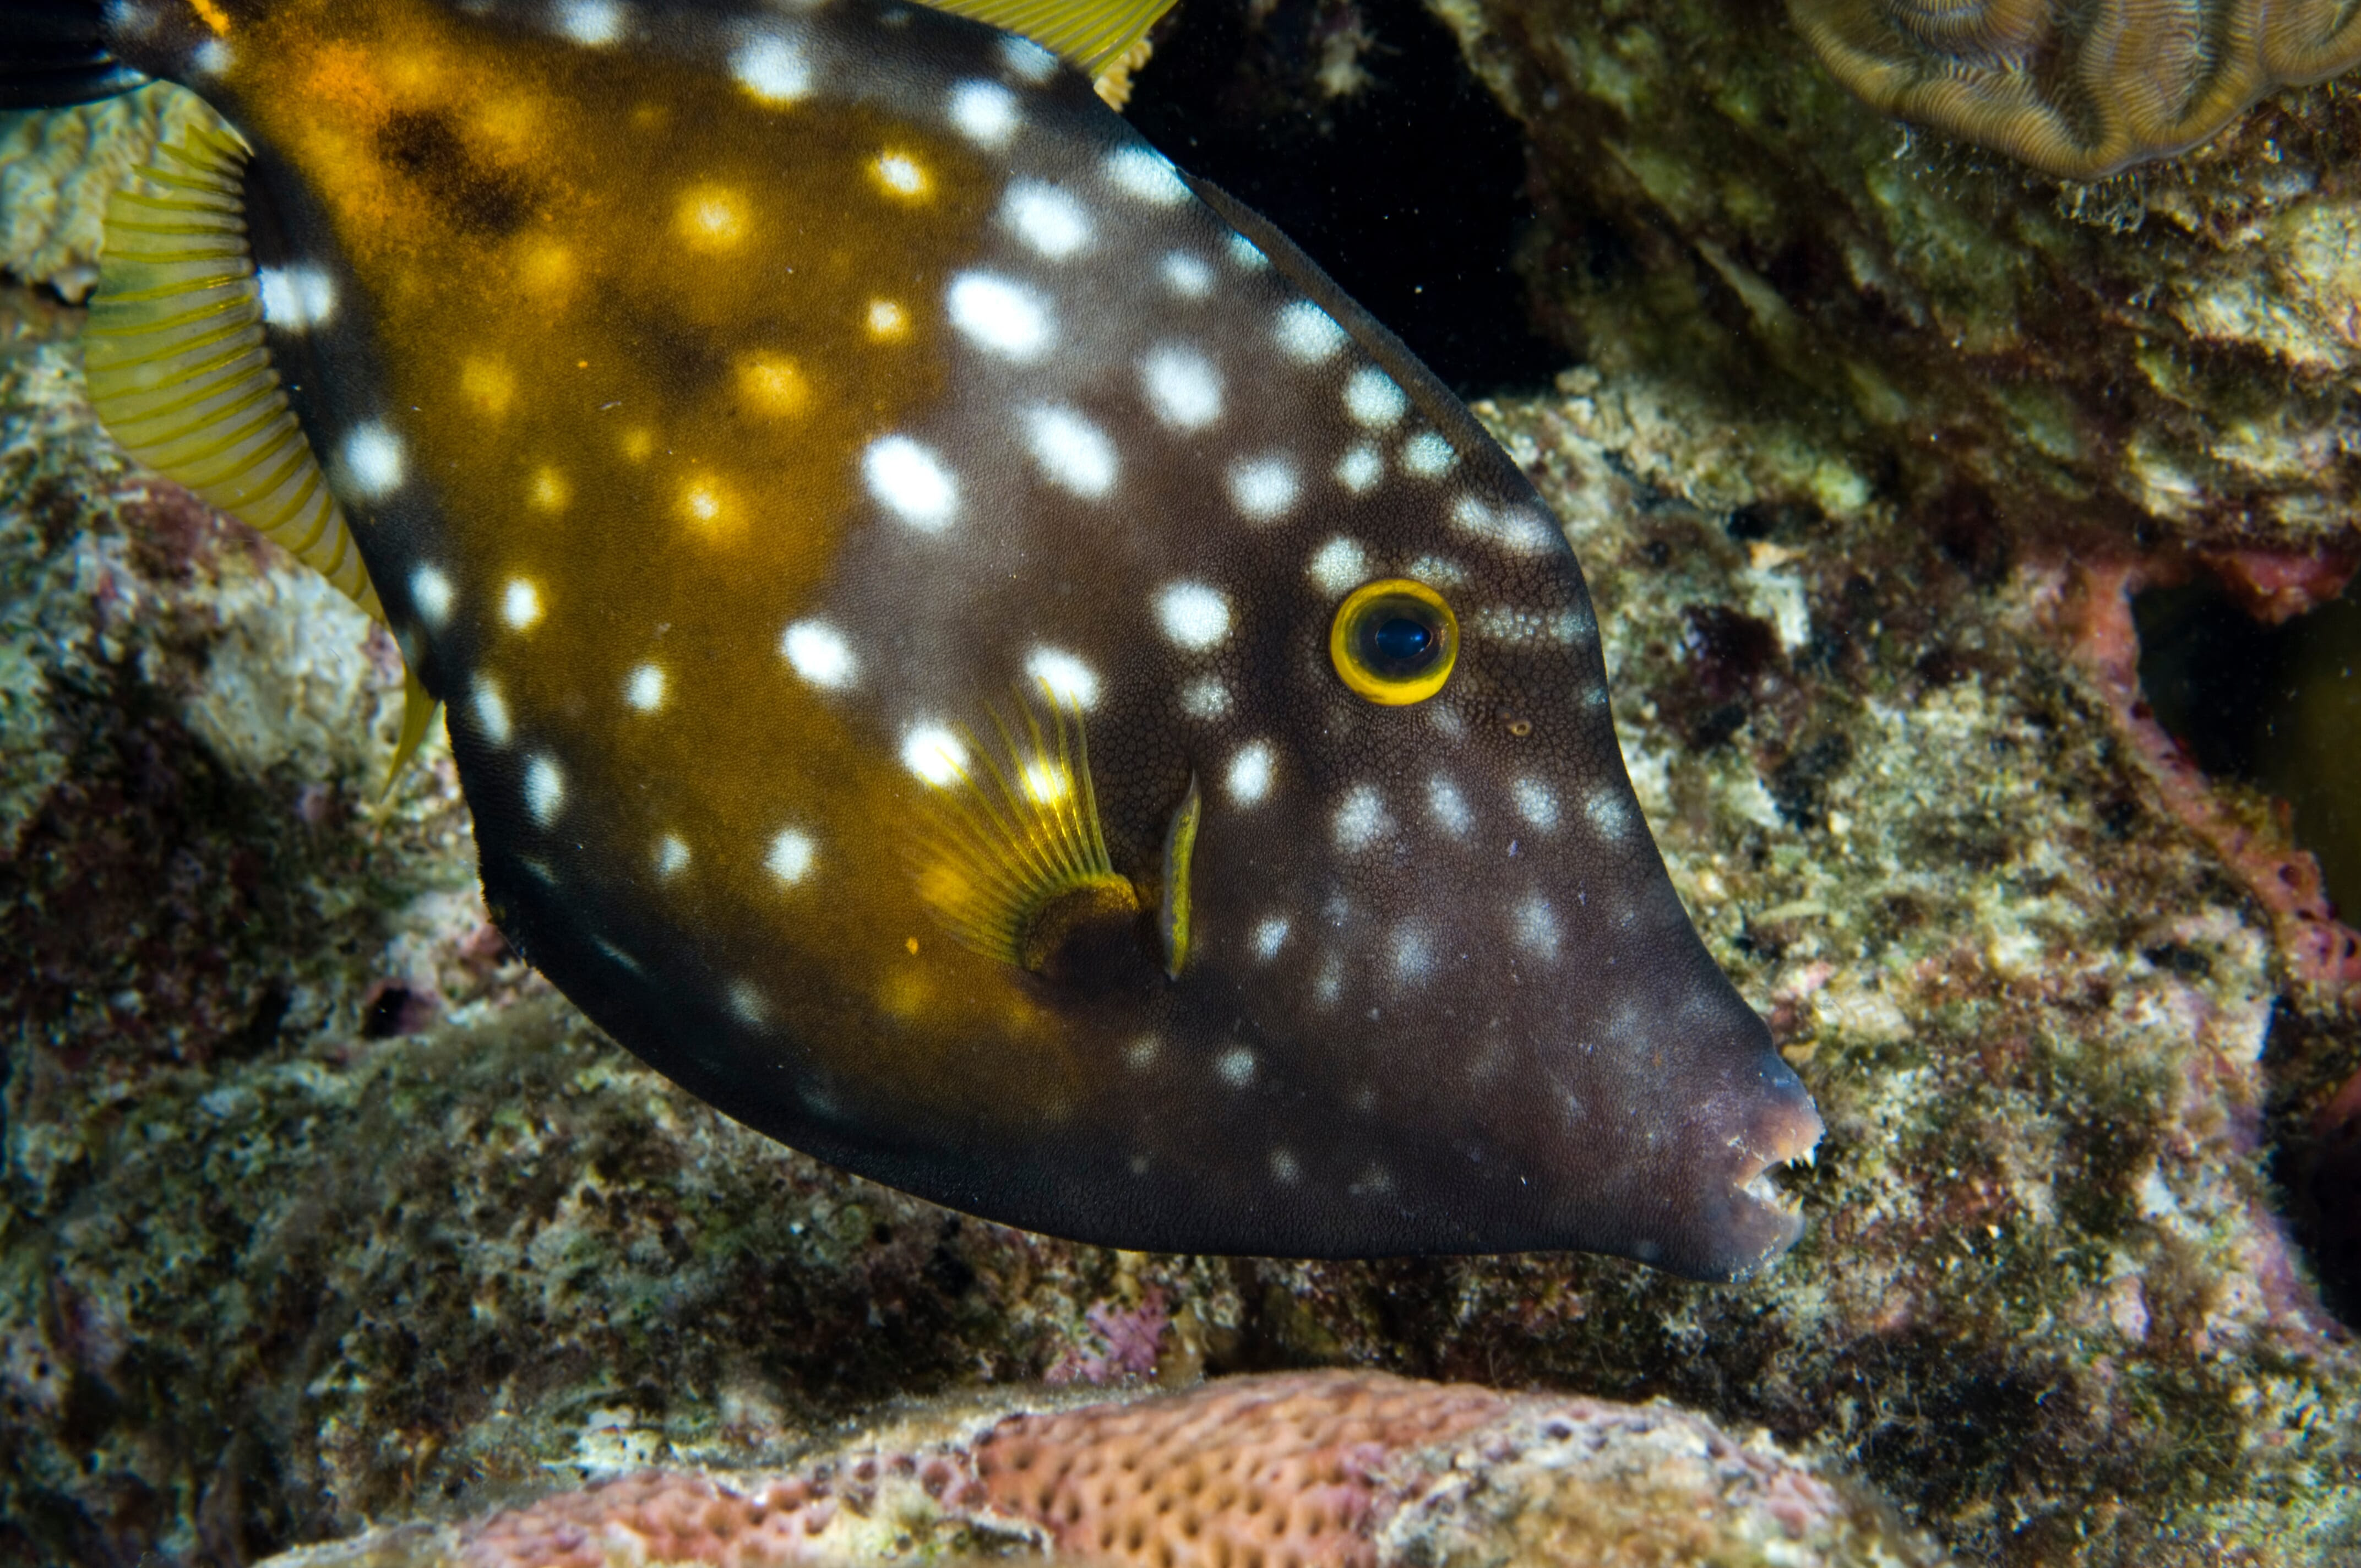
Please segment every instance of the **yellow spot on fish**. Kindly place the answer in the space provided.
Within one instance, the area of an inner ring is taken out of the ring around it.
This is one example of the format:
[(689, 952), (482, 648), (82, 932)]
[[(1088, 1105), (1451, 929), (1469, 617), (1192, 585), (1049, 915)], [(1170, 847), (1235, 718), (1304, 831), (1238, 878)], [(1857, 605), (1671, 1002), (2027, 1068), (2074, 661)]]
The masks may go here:
[(620, 442), (621, 449), (626, 458), (636, 463), (644, 461), (653, 453), (655, 443), (654, 432), (643, 427), (633, 426), (623, 431)]
[(906, 938), (905, 945), (906, 951), (913, 957), (917, 956), (920, 949), (919, 939), (916, 937)]
[(803, 412), (809, 400), (810, 386), (795, 362), (785, 356), (758, 352), (742, 359), (739, 368), (739, 387), (752, 411), (785, 418)]
[(729, 490), (717, 479), (702, 477), (691, 480), (683, 487), (678, 499), (679, 510), (686, 520), (708, 536), (716, 535), (741, 520), (741, 512)]
[(554, 466), (544, 466), (534, 472), (528, 492), (531, 504), (538, 510), (552, 512), (562, 511), (570, 502), (573, 491), (571, 483), (562, 472)]
[(489, 356), (470, 356), (461, 363), (461, 390), (479, 411), (489, 417), (498, 418), (506, 413), (513, 400), (516, 389), (515, 376), (504, 362)]
[(923, 200), (929, 192), (931, 181), (925, 169), (906, 153), (890, 150), (879, 155), (872, 166), (872, 174), (878, 183), (889, 195), (906, 200)]
[(225, 35), (231, 29), (228, 16), (214, 0), (190, 0), (191, 7), (215, 35)]
[(878, 299), (871, 301), (867, 312), (867, 328), (872, 337), (881, 341), (897, 341), (907, 335), (909, 325), (908, 314), (902, 305), (893, 301)]
[(519, 258), (519, 276), (525, 288), (547, 303), (559, 303), (572, 290), (578, 275), (578, 264), (571, 247), (552, 241), (539, 241), (527, 246)]
[(690, 248), (710, 254), (721, 254), (737, 248), (747, 237), (752, 222), (744, 194), (729, 187), (703, 183), (690, 188), (682, 197), (675, 213), (675, 230)]
[(890, 974), (881, 988), (879, 999), (883, 1010), (892, 1016), (906, 1019), (913, 1017), (924, 1011), (931, 1000), (934, 987), (925, 971), (904, 969)]

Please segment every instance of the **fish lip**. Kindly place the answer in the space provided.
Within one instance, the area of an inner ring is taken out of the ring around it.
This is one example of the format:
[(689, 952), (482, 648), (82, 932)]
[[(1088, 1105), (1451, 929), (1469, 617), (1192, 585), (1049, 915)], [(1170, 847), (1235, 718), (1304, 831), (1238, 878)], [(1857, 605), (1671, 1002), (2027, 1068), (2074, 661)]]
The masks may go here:
[(1745, 1135), (1731, 1142), (1736, 1160), (1730, 1178), (1730, 1192), (1740, 1211), (1754, 1222), (1752, 1228), (1767, 1242), (1741, 1273), (1747, 1272), (1785, 1251), (1803, 1233), (1801, 1196), (1785, 1191), (1776, 1180), (1780, 1171), (1799, 1162), (1813, 1166), (1817, 1145), (1825, 1133), (1825, 1124), (1809, 1097), (1796, 1082), (1794, 1094), (1773, 1097), (1760, 1106)]

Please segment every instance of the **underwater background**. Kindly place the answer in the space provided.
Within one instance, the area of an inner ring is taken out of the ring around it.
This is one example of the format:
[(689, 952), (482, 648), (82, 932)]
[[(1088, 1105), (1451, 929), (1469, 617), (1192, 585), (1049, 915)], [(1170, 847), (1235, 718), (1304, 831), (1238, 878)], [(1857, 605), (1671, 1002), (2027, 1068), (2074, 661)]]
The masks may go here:
[[(1862, 104), (1781, 8), (1741, 0), (1286, 0), (1250, 6), (1189, 0), (1137, 73), (1128, 115), (1178, 161), (1268, 214), (1466, 398), (1563, 518), (1596, 596), (1625, 761), (1684, 903), (1827, 1118), (1797, 1248), (1751, 1281), (1714, 1287), (1584, 1255), (1326, 1264), (1110, 1253), (979, 1223), (841, 1174), (734, 1124), (620, 1052), (507, 950), (478, 894), (468, 817), (440, 737), (380, 801), (403, 685), (392, 641), (302, 566), (124, 457), (90, 412), (76, 345), (104, 192), (188, 106), (175, 90), (0, 121), (0, 994), (7, 1031), (0, 1208), (0, 1563), (236, 1563), (379, 1527), (300, 1562), (926, 1562), (1048, 1550), (1079, 1563), (1735, 1563), (2356, 1564), (2361, 1547), (2361, 943), (2335, 912), (2361, 906), (2361, 603), (2345, 593), (2361, 554), (2361, 98), (2337, 80), (2270, 96), (2196, 151), (2085, 183)], [(1167, 1391), (1132, 1415), (1006, 1416)]]

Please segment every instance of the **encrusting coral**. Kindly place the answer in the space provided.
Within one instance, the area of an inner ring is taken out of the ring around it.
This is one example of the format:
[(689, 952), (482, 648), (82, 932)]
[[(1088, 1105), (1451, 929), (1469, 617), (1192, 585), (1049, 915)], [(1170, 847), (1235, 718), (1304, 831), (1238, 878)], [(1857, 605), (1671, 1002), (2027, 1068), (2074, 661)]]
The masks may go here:
[(2059, 179), (2097, 180), (2140, 162), (2173, 155), (2208, 139), (2259, 98), (2281, 86), (2319, 81), (2361, 64), (2361, 12), (2337, 0), (2112, 0), (2080, 5), (2039, 0), (1790, 0), (1791, 15), (1832, 72), (1873, 106), (1995, 149)]
[(1350, 1372), (1234, 1378), (1189, 1393), (1001, 1418), (972, 1405), (935, 1413), (932, 1438), (906, 1427), (862, 1436), (781, 1477), (727, 1477), (691, 1472), (641, 1472), (453, 1528), (397, 1527), (277, 1560), (281, 1568), (598, 1568), (622, 1562), (754, 1568), (1017, 1556), (1115, 1568), (1382, 1568), (1389, 1564), (1532, 1561), (1609, 1568), (1704, 1568), (1755, 1563), (1788, 1568), (1910, 1568), (1939, 1561), (1929, 1546), (1892, 1525), (1880, 1506), (1759, 1439), (1743, 1442), (1684, 1411)]

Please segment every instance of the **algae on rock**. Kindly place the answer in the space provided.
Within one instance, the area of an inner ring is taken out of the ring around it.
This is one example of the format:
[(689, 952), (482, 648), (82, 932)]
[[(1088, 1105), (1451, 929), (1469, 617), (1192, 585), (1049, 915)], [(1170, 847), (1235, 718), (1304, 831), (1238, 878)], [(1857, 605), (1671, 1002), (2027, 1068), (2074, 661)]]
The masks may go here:
[(2274, 99), (2200, 151), (2096, 185), (2060, 184), (1986, 152), (1879, 117), (1825, 71), (1778, 5), (1736, 0), (1430, 0), (1459, 34), (1470, 62), (1528, 130), (1543, 230), (1528, 256), (1541, 311), (1581, 360), (1726, 436), (1694, 483), (1700, 501), (1727, 506), (1743, 490), (1847, 516), (1874, 506), (1929, 532), (1999, 525), (2023, 533), (2305, 548), (2350, 539), (2361, 461), (2361, 98), (2336, 83)]

